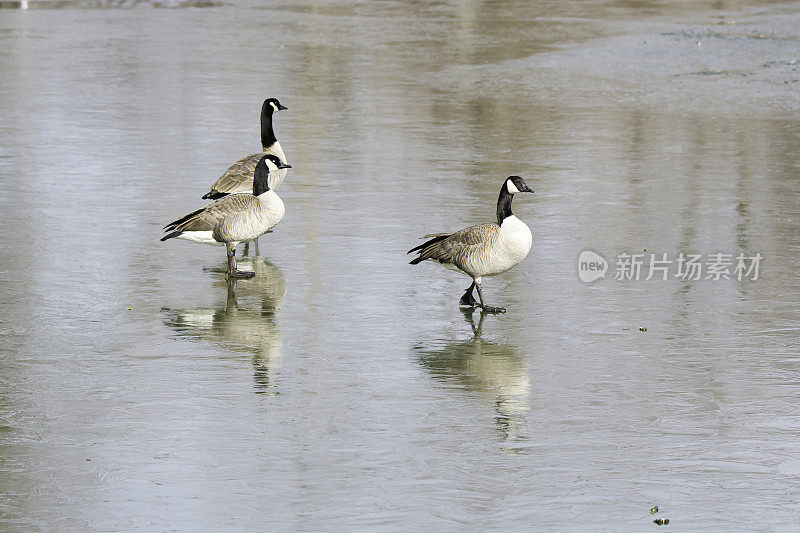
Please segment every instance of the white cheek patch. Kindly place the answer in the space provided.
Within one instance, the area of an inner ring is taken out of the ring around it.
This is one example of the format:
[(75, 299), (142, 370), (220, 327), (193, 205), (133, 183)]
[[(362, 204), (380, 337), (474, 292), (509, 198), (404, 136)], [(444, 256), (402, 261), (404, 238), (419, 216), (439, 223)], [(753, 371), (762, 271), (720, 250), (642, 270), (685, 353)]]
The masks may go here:
[(272, 105), (273, 110), (277, 112), (279, 109), (277, 105), (273, 102), (270, 102), (271, 107)]
[(506, 184), (508, 192), (513, 195), (520, 192), (511, 180), (507, 180)]

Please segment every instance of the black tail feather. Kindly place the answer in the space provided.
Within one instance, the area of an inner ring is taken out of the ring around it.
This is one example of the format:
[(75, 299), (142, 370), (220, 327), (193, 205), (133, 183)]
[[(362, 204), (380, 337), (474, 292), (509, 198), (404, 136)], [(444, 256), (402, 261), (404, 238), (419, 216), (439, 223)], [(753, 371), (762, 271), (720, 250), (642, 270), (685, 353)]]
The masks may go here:
[(205, 208), (201, 208), (197, 210), (187, 214), (165, 226), (164, 226), (163, 230), (169, 231), (175, 229), (179, 225), (201, 212)]
[(225, 193), (214, 191), (212, 191), (207, 193), (201, 198), (203, 199), (218, 200), (216, 199), (222, 198), (229, 195), (229, 193)]
[(160, 239), (161, 241), (165, 241), (168, 239), (176, 237), (183, 233), (184, 232), (178, 231), (173, 231)]
[(415, 247), (408, 251), (407, 254), (420, 250), (425, 246), (425, 244), (421, 244), (421, 245)]
[(415, 265), (429, 258), (426, 254), (424, 254), (426, 247), (436, 243), (449, 237), (451, 234), (444, 234), (442, 235), (438, 235), (420, 245), (417, 246), (408, 251), (407, 254), (413, 252), (418, 251), (420, 255), (412, 260), (409, 264)]
[(427, 246), (434, 243), (438, 242), (450, 236), (450, 233), (445, 235), (439, 235), (427, 241), (422, 244), (415, 247), (408, 251), (407, 254), (416, 251), (421, 250)]

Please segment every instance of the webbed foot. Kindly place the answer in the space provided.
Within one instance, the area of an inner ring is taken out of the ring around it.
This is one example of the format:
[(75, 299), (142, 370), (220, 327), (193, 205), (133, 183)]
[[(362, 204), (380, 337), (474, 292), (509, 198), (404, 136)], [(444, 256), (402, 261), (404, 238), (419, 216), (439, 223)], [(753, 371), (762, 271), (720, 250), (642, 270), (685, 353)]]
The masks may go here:
[(459, 306), (465, 306), (474, 307), (480, 305), (478, 301), (474, 297), (472, 293), (474, 287), (476, 286), (474, 282), (470, 286), (465, 292), (462, 296), (459, 301)]
[(489, 306), (483, 305), (485, 306), (481, 306), (481, 307), (484, 312), (496, 314), (494, 313), (504, 313), (506, 312), (506, 308), (502, 307), (497, 307)]
[(459, 303), (460, 306), (474, 307), (479, 306), (479, 302), (475, 299), (472, 293), (471, 288), (460, 298)]

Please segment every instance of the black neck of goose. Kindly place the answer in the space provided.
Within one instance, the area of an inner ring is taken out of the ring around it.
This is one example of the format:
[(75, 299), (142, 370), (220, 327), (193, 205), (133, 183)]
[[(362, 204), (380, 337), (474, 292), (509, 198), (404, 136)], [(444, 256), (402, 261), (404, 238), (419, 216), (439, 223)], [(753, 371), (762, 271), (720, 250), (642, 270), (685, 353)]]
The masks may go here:
[(511, 208), (513, 197), (513, 195), (509, 193), (505, 184), (504, 184), (500, 192), (497, 205), (497, 216), (498, 224), (501, 225), (506, 218), (513, 215)]
[(272, 122), (272, 114), (271, 109), (265, 109), (262, 110), (261, 119), (261, 138), (262, 148), (265, 150), (273, 145), (277, 140), (274, 133)]
[(253, 186), (253, 195), (258, 196), (270, 190), (268, 180), (269, 172), (262, 160), (255, 168)]

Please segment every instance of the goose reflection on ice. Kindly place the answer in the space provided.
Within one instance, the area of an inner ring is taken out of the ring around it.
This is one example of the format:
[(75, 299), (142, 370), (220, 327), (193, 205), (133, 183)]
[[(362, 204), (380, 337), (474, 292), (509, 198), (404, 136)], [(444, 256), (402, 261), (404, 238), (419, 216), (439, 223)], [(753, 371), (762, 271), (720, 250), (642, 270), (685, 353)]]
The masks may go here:
[(285, 278), (279, 267), (268, 262), (263, 257), (257, 256), (250, 259), (239, 260), (243, 267), (257, 272), (255, 277), (245, 280), (232, 280), (222, 279), (214, 283), (215, 290), (227, 292), (226, 303), (215, 308), (198, 308), (186, 310), (162, 309), (166, 323), (182, 336), (211, 341), (233, 351), (252, 354), (256, 393), (274, 393), (274, 372), (280, 366), (282, 340), (279, 332), (276, 313), (286, 291)]
[(504, 440), (522, 439), (526, 437), (525, 430), (528, 415), (531, 390), (531, 382), (528, 368), (516, 353), (516, 347), (485, 341), (481, 338), (481, 331), (486, 313), (481, 311), (478, 325), (473, 324), (473, 309), (461, 309), (473, 331), (473, 338), (467, 341), (450, 342), (434, 348), (419, 346), (415, 348), (419, 355), (419, 362), (435, 379), (447, 385), (456, 384), (466, 390), (477, 392), (492, 399), (492, 404), (496, 413), (495, 420)]

